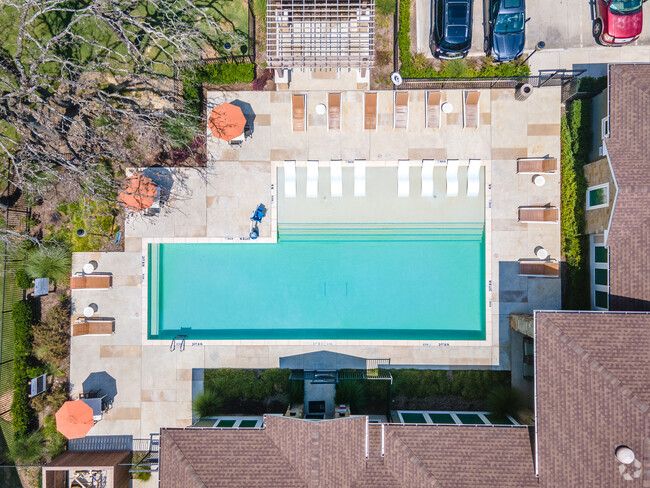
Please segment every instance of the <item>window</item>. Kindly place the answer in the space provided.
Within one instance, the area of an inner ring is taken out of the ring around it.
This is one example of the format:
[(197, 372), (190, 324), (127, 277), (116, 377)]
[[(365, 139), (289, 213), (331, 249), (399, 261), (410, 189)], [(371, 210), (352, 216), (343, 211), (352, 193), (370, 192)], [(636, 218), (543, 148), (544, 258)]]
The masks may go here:
[(606, 117), (601, 120), (601, 135), (603, 139), (608, 137), (610, 136), (609, 129), (609, 117)]
[(603, 235), (592, 235), (590, 238), (590, 248), (591, 290), (592, 294), (591, 303), (593, 309), (604, 310), (608, 310), (609, 280), (608, 249), (602, 244), (603, 240)]
[(609, 206), (609, 184), (605, 183), (597, 186), (589, 187), (587, 191), (587, 210), (601, 208)]

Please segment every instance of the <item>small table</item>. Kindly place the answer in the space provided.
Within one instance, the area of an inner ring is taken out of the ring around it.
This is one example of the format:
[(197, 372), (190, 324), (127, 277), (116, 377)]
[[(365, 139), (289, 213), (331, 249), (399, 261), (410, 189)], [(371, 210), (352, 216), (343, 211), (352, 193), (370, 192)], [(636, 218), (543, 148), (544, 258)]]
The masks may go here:
[(85, 307), (83, 311), (83, 315), (87, 318), (89, 318), (93, 316), (95, 312), (94, 308), (90, 306), (86, 307)]
[(536, 254), (539, 259), (543, 260), (547, 258), (548, 256), (548, 251), (544, 248), (540, 246), (537, 250)]
[(317, 106), (316, 104), (315, 110), (318, 115), (323, 115), (326, 113), (327, 109), (326, 105), (324, 104), (318, 104)]
[(84, 274), (92, 274), (95, 270), (95, 268), (93, 264), (91, 263), (87, 263), (83, 265), (82, 269)]
[(444, 102), (441, 106), (441, 110), (446, 114), (448, 114), (452, 112), (453, 110), (453, 106), (452, 104), (448, 102)]
[(546, 181), (544, 176), (540, 175), (536, 175), (533, 177), (533, 181), (536, 186), (540, 187), (544, 186), (545, 182)]
[(84, 398), (86, 399), (81, 399), (81, 401), (91, 407), (93, 411), (93, 418), (95, 422), (101, 421), (103, 417), (102, 408), (102, 398)]

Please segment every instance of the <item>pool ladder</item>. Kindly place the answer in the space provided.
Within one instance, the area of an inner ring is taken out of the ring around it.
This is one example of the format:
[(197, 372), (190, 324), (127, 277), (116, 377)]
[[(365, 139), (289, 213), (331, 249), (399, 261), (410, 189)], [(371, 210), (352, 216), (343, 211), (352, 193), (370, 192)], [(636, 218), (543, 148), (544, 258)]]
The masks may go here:
[(170, 345), (170, 352), (173, 352), (176, 348), (176, 344), (180, 339), (179, 352), (183, 352), (185, 349), (185, 343), (187, 336), (185, 335), (180, 335), (175, 337), (172, 341)]

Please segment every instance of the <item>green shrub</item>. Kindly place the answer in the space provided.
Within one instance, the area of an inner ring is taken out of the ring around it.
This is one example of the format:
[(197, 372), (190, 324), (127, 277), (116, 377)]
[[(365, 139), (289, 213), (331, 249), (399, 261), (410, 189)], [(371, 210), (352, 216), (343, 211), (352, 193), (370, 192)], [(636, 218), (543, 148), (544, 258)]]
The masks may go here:
[(71, 255), (69, 251), (62, 247), (51, 247), (47, 248), (35, 248), (29, 251), (24, 267), (27, 274), (33, 278), (48, 278), (56, 282), (63, 281), (69, 276), (71, 265)]
[(577, 92), (584, 92), (593, 93), (595, 94), (599, 93), (607, 87), (607, 76), (597, 77), (599, 78), (589, 77), (581, 77), (578, 81), (578, 85)]
[(56, 420), (54, 415), (47, 415), (43, 421), (43, 433), (46, 443), (46, 452), (49, 457), (53, 458), (65, 451), (67, 444), (67, 439), (56, 429)]
[(42, 361), (49, 363), (55, 363), (69, 356), (69, 325), (70, 321), (69, 308), (65, 308), (61, 305), (57, 305), (49, 311), (44, 321), (35, 327), (33, 333), (33, 350), (36, 357)]
[(67, 389), (63, 386), (58, 386), (42, 393), (31, 399), (31, 404), (34, 409), (39, 412), (43, 412), (47, 411), (52, 412), (56, 412), (68, 399), (68, 394)]
[(18, 268), (14, 274), (16, 286), (21, 289), (26, 290), (32, 288), (33, 282), (32, 278), (25, 272), (24, 268)]
[(253, 370), (224, 368), (206, 370), (204, 380), (205, 388), (213, 390), (223, 399), (240, 398), (257, 399), (261, 400), (273, 395), (289, 393), (289, 382), (290, 370), (281, 369)]
[(350, 405), (351, 414), (361, 414), (367, 405), (367, 400), (364, 380), (345, 380), (340, 382), (336, 385), (335, 400), (335, 404), (346, 404)]
[(391, 370), (394, 379), (392, 391), (394, 396), (402, 395), (408, 398), (424, 398), (451, 395), (457, 395), (469, 400), (485, 399), (490, 391), (497, 386), (509, 383), (509, 372), (505, 371), (474, 370), (458, 371), (404, 369)]
[(222, 399), (216, 391), (209, 389), (205, 389), (193, 399), (192, 405), (193, 413), (200, 418), (218, 415), (221, 412), (223, 404)]
[(12, 424), (17, 438), (26, 436), (34, 421), (33, 411), (29, 404), (28, 383), (30, 379), (28, 372), (31, 363), (30, 358), (32, 336), (33, 310), (30, 301), (21, 301), (14, 304), (12, 311), (12, 318), (14, 325), (14, 352), (13, 371), (14, 377), (13, 386), (14, 390), (11, 408)]
[(165, 119), (162, 123), (162, 126), (171, 143), (173, 148), (187, 147), (198, 132), (195, 129), (196, 124), (184, 118), (170, 118)]
[(304, 404), (304, 381), (292, 380), (294, 381), (290, 381), (289, 389), (289, 393), (290, 403), (293, 405), (300, 404)]
[(267, 0), (254, 0), (253, 5), (253, 10), (254, 14), (262, 23), (266, 24), (267, 8)]
[(590, 124), (591, 100), (575, 100), (561, 120), (561, 202), (562, 206), (561, 221), (561, 235), (562, 251), (565, 256), (567, 269), (567, 282), (564, 309), (581, 310), (590, 308), (589, 290), (588, 247), (588, 237), (584, 234), (587, 182), (584, 172), (584, 166), (588, 161), (588, 155), (591, 139)]
[(38, 430), (28, 434), (21, 434), (16, 437), (12, 445), (9, 446), (9, 454), (11, 459), (17, 464), (34, 464), (38, 462), (43, 458), (45, 446), (44, 441), (45, 441), (44, 436), (42, 431)]
[(376, 0), (376, 10), (379, 15), (392, 15), (395, 13), (396, 5), (396, 0)]
[(487, 396), (487, 404), (489, 412), (497, 416), (502, 418), (508, 415), (514, 416), (522, 406), (522, 400), (520, 394), (514, 389), (508, 385), (499, 385), (492, 389)]
[(151, 472), (149, 471), (138, 471), (133, 475), (134, 479), (137, 479), (144, 482), (148, 481), (151, 477)]

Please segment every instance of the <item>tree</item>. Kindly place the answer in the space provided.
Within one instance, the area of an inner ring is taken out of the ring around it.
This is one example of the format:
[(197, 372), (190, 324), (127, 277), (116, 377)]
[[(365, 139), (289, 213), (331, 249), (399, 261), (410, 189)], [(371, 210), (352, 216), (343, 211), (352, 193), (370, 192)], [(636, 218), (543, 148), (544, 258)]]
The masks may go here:
[(45, 448), (43, 431), (38, 430), (26, 435), (17, 437), (9, 448), (9, 458), (17, 464), (33, 464), (39, 462), (43, 457)]
[(71, 256), (69, 251), (62, 247), (39, 247), (31, 250), (28, 254), (24, 266), (25, 271), (31, 278), (49, 278), (56, 282), (65, 280), (69, 276), (71, 265)]
[(72, 187), (101, 199), (113, 200), (119, 185), (114, 176), (113, 164), (138, 165), (145, 153), (168, 144), (162, 123), (172, 117), (191, 131), (197, 132), (197, 121), (178, 104), (171, 79), (177, 60), (198, 59), (206, 46), (214, 47), (228, 38), (233, 43), (244, 43), (242, 34), (225, 31), (218, 16), (209, 14), (209, 9), (197, 0), (158, 0), (154, 2), (127, 0), (116, 2), (105, 0), (0, 0), (0, 155), (0, 161), (9, 172), (11, 182), (31, 195), (43, 195), (46, 188), (56, 180), (68, 181)]
[(194, 414), (200, 418), (214, 416), (219, 414), (222, 408), (222, 400), (215, 390), (209, 389), (204, 389), (193, 401), (192, 408)]

